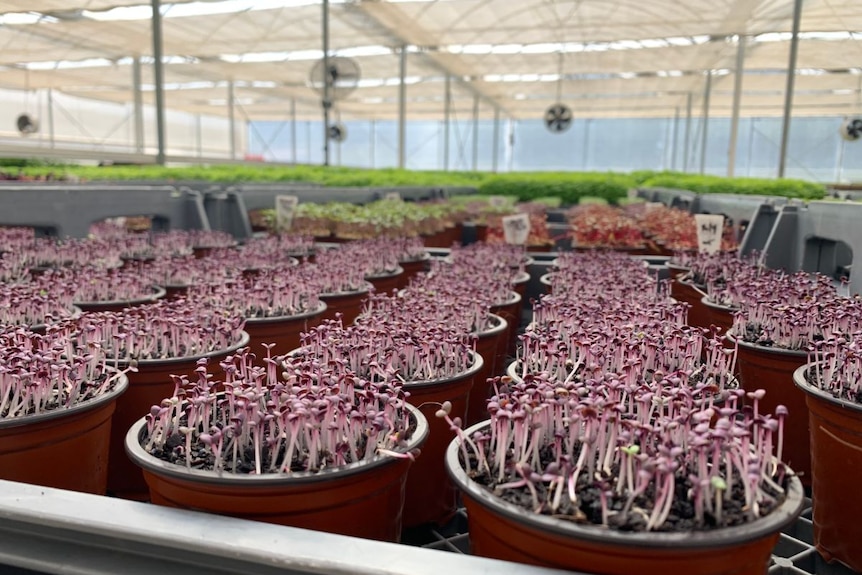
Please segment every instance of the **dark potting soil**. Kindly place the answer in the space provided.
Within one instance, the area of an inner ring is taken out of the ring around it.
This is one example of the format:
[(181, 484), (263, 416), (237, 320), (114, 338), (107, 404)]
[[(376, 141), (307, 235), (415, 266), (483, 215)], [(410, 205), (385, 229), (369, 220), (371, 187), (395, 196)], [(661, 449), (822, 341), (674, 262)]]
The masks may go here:
[[(705, 531), (750, 523), (744, 505), (744, 488), (735, 482), (730, 498), (723, 500), (721, 525), (717, 524), (715, 516), (704, 510), (704, 524), (698, 524), (695, 517), (694, 503), (686, 497), (692, 484), (688, 478), (677, 475), (675, 479), (674, 499), (669, 515), (663, 524), (651, 531), (658, 532), (680, 532)], [(564, 490), (560, 505), (554, 513), (546, 502), (553, 498), (546, 483), (540, 481), (533, 483), (541, 506), (539, 514), (579, 524), (602, 526), (601, 487), (597, 481), (588, 477), (586, 470), (579, 475), (576, 489), (577, 505), (573, 504)], [(650, 486), (642, 495), (636, 498), (627, 513), (622, 514), (627, 502), (627, 496), (607, 495), (608, 528), (624, 532), (644, 532), (656, 497), (654, 487)], [(503, 500), (522, 508), (529, 513), (537, 512), (532, 494), (526, 486), (521, 488), (508, 488), (499, 493), (495, 492), (496, 485), (519, 481), (523, 478), (512, 468), (508, 469), (502, 482), (484, 472), (477, 473), (477, 460), (471, 452), (471, 478)], [(780, 506), (784, 499), (784, 494), (767, 493), (776, 500), (760, 505), (761, 516)], [(540, 453), (541, 469), (555, 460), (552, 450), (546, 446)], [(618, 468), (614, 467), (610, 477), (603, 478), (603, 483), (614, 485), (618, 477)]]
[[(98, 398), (103, 396), (101, 394), (97, 395), (96, 392), (108, 376), (104, 374), (96, 380), (89, 383), (83, 391), (75, 399), (70, 405), (66, 406), (65, 399), (61, 402), (60, 397), (56, 396), (52, 397), (42, 408), (39, 412), (42, 414), (73, 407)], [(35, 415), (35, 410), (31, 408), (26, 412), (15, 417), (15, 418)], [(105, 394), (112, 392), (116, 387), (118, 380), (114, 380), (113, 384), (105, 390)], [(9, 408), (7, 407), (0, 411), (0, 420), (8, 416)]]
[[(223, 472), (241, 475), (256, 474), (255, 450), (251, 447), (238, 451), (236, 467), (233, 463), (232, 441), (229, 439), (225, 441), (225, 449), (222, 455), (224, 461)], [(186, 438), (178, 432), (165, 441), (165, 445), (148, 450), (151, 455), (166, 462), (185, 467), (187, 463), (185, 451)], [(295, 452), (290, 468), (291, 472), (310, 472), (315, 473), (325, 470), (336, 469), (334, 454), (321, 451), (318, 455), (318, 467), (308, 468), (308, 452)], [(215, 457), (211, 450), (199, 441), (195, 433), (191, 447), (191, 468), (206, 471), (215, 471)], [(261, 465), (262, 473), (278, 473), (268, 471), (273, 460), (268, 450), (263, 450)], [(411, 413), (410, 421), (405, 440), (409, 440), (416, 430), (417, 422)], [(276, 466), (284, 459), (286, 448), (282, 448), (275, 456)], [(367, 438), (363, 437), (360, 441), (359, 451), (363, 453), (367, 445)], [(350, 449), (345, 442), (337, 447), (345, 453)], [(148, 437), (146, 435), (141, 441), (142, 445), (146, 445)], [(183, 424), (187, 422), (184, 414), (179, 421)]]

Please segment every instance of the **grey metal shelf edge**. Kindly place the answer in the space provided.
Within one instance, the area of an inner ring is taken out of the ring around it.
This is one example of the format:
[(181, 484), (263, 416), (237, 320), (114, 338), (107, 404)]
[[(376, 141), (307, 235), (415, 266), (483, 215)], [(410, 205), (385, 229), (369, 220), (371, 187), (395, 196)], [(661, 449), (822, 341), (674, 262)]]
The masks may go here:
[(487, 559), (442, 553), (432, 550), (260, 523), (0, 480), (0, 574), (5, 566), (37, 573), (102, 575), (159, 573), (176, 575), (198, 573), (226, 574), (333, 575), (435, 575), (439, 574), (560, 575), (564, 572)]

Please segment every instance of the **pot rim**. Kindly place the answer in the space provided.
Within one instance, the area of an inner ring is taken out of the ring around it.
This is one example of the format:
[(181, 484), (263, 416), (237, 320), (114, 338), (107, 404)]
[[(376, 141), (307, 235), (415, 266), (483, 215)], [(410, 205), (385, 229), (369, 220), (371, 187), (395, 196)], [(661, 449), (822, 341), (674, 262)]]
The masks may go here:
[(807, 381), (805, 376), (808, 371), (816, 362), (806, 363), (794, 370), (793, 377), (794, 384), (805, 393), (841, 407), (855, 411), (862, 415), (862, 404), (853, 402), (842, 398), (838, 398)]
[(551, 286), (552, 284), (552, 276), (555, 272), (549, 272), (547, 273), (542, 275), (539, 279), (540, 283), (546, 286)]
[(766, 353), (773, 353), (777, 355), (782, 355), (796, 357), (807, 357), (807, 351), (801, 350), (792, 350), (776, 347), (764, 346), (745, 341), (736, 337), (733, 327), (726, 332), (724, 336), (728, 341), (751, 351), (756, 351)]
[[(536, 514), (496, 497), (492, 493), (469, 478), (460, 463), (460, 440), (456, 437), (448, 444), (445, 460), (448, 473), (458, 488), (498, 514), (524, 525), (560, 536), (618, 546), (637, 547), (697, 549), (725, 547), (747, 542), (778, 532), (797, 519), (804, 505), (804, 493), (800, 479), (791, 473), (784, 503), (767, 515), (747, 524), (706, 531), (672, 532), (630, 532), (616, 531), (597, 525), (584, 525)], [(463, 432), (469, 437), (479, 430), (490, 425), (490, 419), (470, 426)]]
[(517, 291), (512, 290), (508, 300), (501, 303), (495, 303), (490, 306), (492, 310), (519, 303), (522, 299), (521, 295)]
[[(215, 350), (201, 354), (178, 357), (167, 358), (141, 359), (136, 360), (139, 366), (152, 366), (167, 365), (186, 362), (203, 358), (211, 358), (217, 356), (230, 354), (249, 344), (250, 340), (249, 334), (244, 329), (241, 333), (240, 341), (229, 347)], [(127, 366), (130, 360), (126, 359), (120, 359), (118, 365)]]
[(420, 257), (416, 258), (398, 259), (398, 264), (410, 263), (425, 262), (431, 259), (431, 255), (429, 251), (424, 251)]
[(152, 303), (166, 296), (166, 291), (163, 287), (156, 285), (152, 285), (153, 293), (149, 296), (124, 300), (94, 301), (75, 301), (72, 303), (76, 306), (105, 306), (125, 304), (141, 304)]
[(531, 276), (529, 272), (525, 271), (519, 271), (511, 280), (512, 285), (517, 285), (521, 284), (526, 283), (530, 280)]
[(400, 265), (396, 265), (395, 270), (390, 272), (385, 272), (380, 274), (366, 275), (365, 278), (367, 280), (376, 280), (389, 279), (397, 276), (403, 273), (404, 269)]
[(715, 310), (724, 311), (732, 313), (741, 309), (737, 307), (727, 306), (723, 305), (713, 301), (709, 295), (705, 295), (700, 300), (702, 304), (710, 308)]
[(245, 325), (256, 325), (278, 323), (288, 321), (292, 321), (308, 319), (322, 314), (327, 310), (328, 306), (324, 301), (319, 300), (317, 308), (313, 310), (291, 315), (260, 317), (245, 317)]
[[(70, 310), (64, 310), (69, 312), (71, 314), (67, 317), (60, 318), (60, 321), (64, 321), (73, 320), (79, 319), (82, 313), (81, 308), (75, 305), (72, 305)], [(26, 327), (31, 331), (36, 331), (43, 330), (47, 329), (48, 323), (40, 323), (38, 324), (32, 324)]]
[(100, 407), (115, 400), (127, 389), (129, 382), (126, 374), (111, 366), (106, 366), (106, 370), (117, 377), (117, 381), (111, 390), (99, 396), (74, 405), (68, 408), (58, 408), (43, 413), (7, 419), (0, 418), (0, 430), (14, 428), (54, 420), (72, 414), (80, 414)]
[(372, 284), (367, 281), (364, 281), (364, 286), (358, 290), (335, 292), (325, 292), (319, 294), (319, 298), (333, 298), (353, 296), (359, 295), (363, 295), (369, 292), (374, 289)]
[(477, 332), (472, 332), (480, 338), (496, 336), (504, 332), (508, 326), (506, 319), (499, 315), (492, 313), (488, 313), (488, 320), (494, 324), (493, 326), (485, 330)]
[[(398, 460), (388, 455), (377, 455), (370, 459), (335, 467), (331, 467), (318, 472), (303, 471), (290, 473), (238, 474), (222, 471), (191, 469), (159, 459), (147, 452), (140, 444), (146, 425), (146, 416), (135, 422), (126, 433), (124, 442), (126, 453), (133, 462), (144, 470), (173, 478), (210, 484), (251, 488), (266, 488), (283, 485), (303, 485), (327, 480), (336, 477), (340, 478), (358, 474)], [(403, 405), (416, 420), (416, 427), (406, 447), (396, 451), (402, 453), (421, 447), (425, 442), (429, 434), (428, 422), (420, 410), (404, 400)]]

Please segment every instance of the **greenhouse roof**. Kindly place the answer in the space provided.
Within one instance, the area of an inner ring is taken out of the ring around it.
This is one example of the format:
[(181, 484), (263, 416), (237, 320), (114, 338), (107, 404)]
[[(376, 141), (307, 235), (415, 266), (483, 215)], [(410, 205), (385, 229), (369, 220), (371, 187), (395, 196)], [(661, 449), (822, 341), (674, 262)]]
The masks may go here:
[[(745, 38), (742, 114), (752, 117), (782, 114), (792, 25), (793, 0), (330, 0), (331, 54), (353, 58), (362, 72), (355, 90), (335, 104), (339, 113), (346, 118), (395, 119), (398, 113), (401, 48), (406, 52), (406, 112), (408, 119), (441, 119), (444, 114), (447, 76), (451, 81), (452, 115), (470, 116), (476, 101), (480, 117), (491, 118), (495, 111), (512, 118), (540, 118), (547, 107), (560, 99), (582, 117), (669, 117), (691, 105), (701, 109), (708, 74), (711, 78), (710, 114), (727, 117), (731, 112), (739, 38)], [(322, 58), (321, 0), (211, 0), (162, 4), (167, 108), (210, 115), (227, 116), (228, 86), (232, 82), (239, 117), (253, 120), (286, 119), (292, 101), (300, 118), (319, 118), (321, 96), (310, 87), (311, 68)], [(3, 88), (53, 89), (77, 96), (117, 102), (133, 101), (135, 57), (141, 60), (143, 102), (154, 101), (150, 4), (140, 0), (29, 0), (23, 13), (21, 1), (0, 1), (0, 63)], [(858, 0), (804, 0), (794, 100), (795, 115), (840, 115), (862, 112), (862, 3)]]

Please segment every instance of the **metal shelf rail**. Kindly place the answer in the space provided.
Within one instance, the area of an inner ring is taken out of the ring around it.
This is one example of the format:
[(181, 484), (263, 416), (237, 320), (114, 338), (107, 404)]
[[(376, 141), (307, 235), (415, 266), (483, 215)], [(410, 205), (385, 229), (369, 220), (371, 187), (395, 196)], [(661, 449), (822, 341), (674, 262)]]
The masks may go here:
[(459, 575), (561, 575), (565, 572), (481, 558), (449, 554), (410, 546), (379, 542), (175, 509), (0, 480), (0, 573), (9, 573), (103, 575), (148, 575), (152, 573), (175, 575), (208, 573), (216, 575), (324, 575)]

